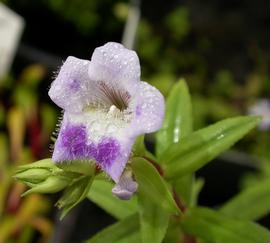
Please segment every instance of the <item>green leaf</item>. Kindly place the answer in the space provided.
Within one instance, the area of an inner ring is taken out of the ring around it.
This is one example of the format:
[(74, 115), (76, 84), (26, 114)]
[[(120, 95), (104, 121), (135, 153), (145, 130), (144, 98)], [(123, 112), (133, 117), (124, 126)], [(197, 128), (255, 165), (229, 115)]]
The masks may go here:
[(90, 243), (107, 243), (105, 242), (114, 243), (140, 243), (139, 226), (139, 219), (138, 214), (134, 214), (106, 228), (98, 233), (93, 237), (87, 241), (85, 242)]
[(189, 134), (192, 130), (192, 109), (191, 100), (188, 88), (184, 79), (182, 79), (176, 84), (175, 84), (173, 88), (168, 97), (166, 104), (166, 112), (165, 119), (163, 123), (163, 127), (157, 132), (157, 156), (159, 157), (171, 144), (179, 142), (179, 140)]
[(79, 203), (86, 197), (89, 190), (93, 181), (94, 176), (82, 176), (82, 177), (76, 180), (68, 187), (65, 190), (62, 197), (59, 199), (57, 203), (56, 203), (58, 207), (62, 209), (60, 219), (63, 219), (69, 211)]
[(194, 172), (206, 164), (233, 145), (237, 141), (240, 139), (260, 122), (260, 118), (256, 116), (242, 116), (238, 117), (223, 120), (205, 128), (201, 129), (182, 139), (181, 142), (171, 145), (162, 155), (160, 159), (164, 164), (165, 176), (169, 179), (175, 179)]
[(132, 151), (134, 156), (144, 156), (146, 153), (146, 148), (144, 142), (144, 135), (140, 135), (142, 136), (138, 136), (133, 146)]
[[(192, 132), (193, 121), (192, 120), (192, 109), (191, 98), (189, 92), (188, 87), (184, 79), (181, 79), (173, 88), (168, 97), (166, 105), (166, 114), (162, 129), (157, 133), (157, 153), (158, 157), (171, 145), (174, 143), (178, 143), (182, 138), (188, 135)], [(173, 185), (175, 192), (180, 195), (185, 204), (189, 205), (191, 198), (192, 185), (194, 180), (193, 175), (188, 175), (185, 177), (179, 178)]]
[(268, 179), (257, 183), (257, 184), (244, 190), (226, 203), (222, 207), (220, 211), (225, 214), (229, 216), (235, 217), (241, 219), (251, 220), (255, 220), (259, 219), (270, 212), (270, 179)]
[(150, 201), (151, 200), (142, 193), (141, 195), (140, 190), (139, 191), (138, 199), (139, 207), (140, 220), (141, 230), (141, 234), (142, 242), (145, 243), (161, 243), (166, 233), (169, 221), (169, 213), (159, 206)]
[(190, 207), (193, 207), (197, 205), (198, 201), (199, 194), (201, 191), (204, 185), (204, 179), (200, 178), (197, 178), (192, 188), (191, 194)]
[(114, 217), (118, 219), (123, 219), (137, 212), (137, 200), (136, 196), (134, 196), (129, 200), (127, 201), (121, 200), (113, 195), (112, 192), (113, 184), (108, 181), (98, 180), (94, 180), (94, 181), (89, 192), (88, 193), (88, 198)]
[[(181, 228), (179, 226), (179, 219), (175, 220), (172, 217), (172, 220), (170, 220), (169, 224), (164, 240), (161, 242), (166, 243), (182, 243), (184, 242), (179, 240), (183, 237), (183, 232)], [(191, 241), (190, 243), (192, 243)]]
[(142, 158), (134, 157), (132, 160), (131, 165), (137, 181), (139, 185), (139, 191), (143, 197), (148, 197), (152, 202), (166, 210), (171, 213), (181, 213), (174, 200), (170, 191), (167, 186), (165, 182), (156, 169), (151, 163)]
[(204, 208), (192, 208), (194, 209), (189, 209), (182, 219), (181, 226), (184, 231), (188, 234), (198, 237), (209, 242), (222, 243), (263, 243), (270, 242), (270, 232), (265, 228), (255, 223), (246, 221), (242, 221), (234, 219), (231, 219), (224, 215), (220, 213), (210, 209)]
[(180, 196), (181, 200), (182, 203), (187, 206), (190, 206), (192, 194), (192, 188), (194, 185), (195, 179), (193, 175), (189, 175), (178, 178), (176, 178), (178, 179), (171, 182), (175, 193)]

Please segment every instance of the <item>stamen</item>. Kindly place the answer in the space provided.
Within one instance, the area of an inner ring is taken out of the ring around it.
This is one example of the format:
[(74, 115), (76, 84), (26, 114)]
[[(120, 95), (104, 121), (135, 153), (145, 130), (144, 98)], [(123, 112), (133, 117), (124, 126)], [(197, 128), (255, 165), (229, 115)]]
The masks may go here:
[(104, 100), (107, 100), (107, 102), (110, 106), (111, 107), (113, 105), (118, 109), (121, 111), (126, 110), (130, 101), (131, 96), (130, 96), (129, 92), (118, 89), (116, 89), (112, 86), (108, 86), (104, 81), (101, 81), (99, 84), (100, 90), (103, 95)]
[(108, 115), (113, 115), (117, 109), (118, 108), (114, 105), (112, 105), (109, 110), (108, 113)]

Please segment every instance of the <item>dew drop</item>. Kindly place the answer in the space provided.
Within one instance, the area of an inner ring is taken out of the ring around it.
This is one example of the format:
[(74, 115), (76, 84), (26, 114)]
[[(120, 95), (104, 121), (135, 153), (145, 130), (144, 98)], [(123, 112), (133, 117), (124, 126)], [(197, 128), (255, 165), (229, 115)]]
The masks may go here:
[(224, 134), (220, 134), (217, 138), (217, 140), (219, 140), (223, 138), (224, 138)]

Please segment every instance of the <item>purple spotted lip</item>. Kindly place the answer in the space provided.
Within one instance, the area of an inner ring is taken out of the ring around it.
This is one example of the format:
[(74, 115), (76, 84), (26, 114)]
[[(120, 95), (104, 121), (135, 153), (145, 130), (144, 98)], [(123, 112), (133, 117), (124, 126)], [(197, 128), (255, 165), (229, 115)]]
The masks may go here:
[(74, 57), (68, 57), (60, 70), (59, 74), (53, 82), (49, 91), (49, 95), (56, 104), (64, 110), (64, 114), (59, 133), (54, 149), (52, 159), (57, 163), (78, 160), (91, 160), (96, 162), (115, 182), (119, 182), (121, 176), (124, 170), (130, 154), (132, 146), (137, 136), (146, 133), (154, 132), (161, 127), (164, 115), (164, 100), (162, 95), (157, 89), (146, 83), (140, 80), (140, 66), (138, 56), (134, 51), (126, 49), (123, 45), (111, 42), (94, 50), (91, 61), (79, 59)]

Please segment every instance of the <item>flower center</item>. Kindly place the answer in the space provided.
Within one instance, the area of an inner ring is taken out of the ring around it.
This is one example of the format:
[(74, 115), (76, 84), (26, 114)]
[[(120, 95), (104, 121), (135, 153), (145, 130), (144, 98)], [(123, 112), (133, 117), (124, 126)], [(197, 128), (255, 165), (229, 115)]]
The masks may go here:
[(127, 109), (131, 98), (131, 95), (127, 91), (119, 89), (117, 89), (112, 86), (107, 85), (104, 81), (100, 81), (99, 84), (99, 89), (101, 93), (102, 97), (102, 100), (106, 102), (109, 106), (109, 107), (114, 106), (118, 109), (118, 110), (123, 111)]

